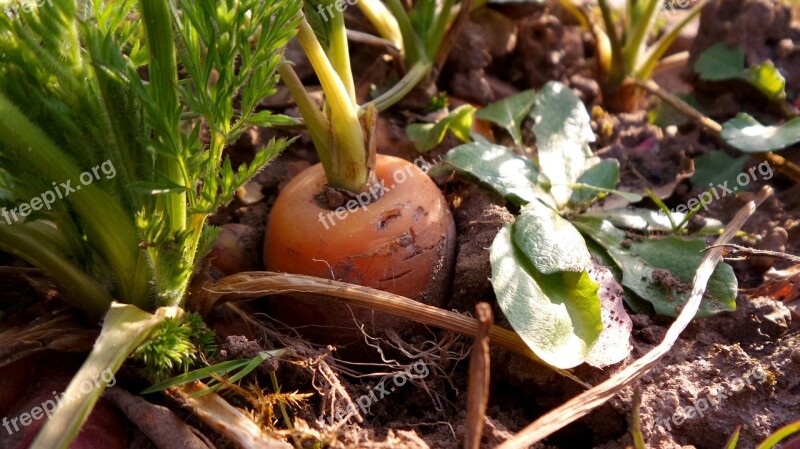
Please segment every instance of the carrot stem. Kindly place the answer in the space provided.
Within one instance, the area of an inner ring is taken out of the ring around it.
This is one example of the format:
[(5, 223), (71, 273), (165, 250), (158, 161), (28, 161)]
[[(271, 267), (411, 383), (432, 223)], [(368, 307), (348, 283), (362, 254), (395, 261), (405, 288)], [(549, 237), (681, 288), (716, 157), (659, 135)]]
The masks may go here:
[[(330, 109), (331, 163), (326, 169), (326, 175), (330, 186), (344, 189), (354, 193), (360, 193), (367, 183), (369, 175), (366, 159), (365, 138), (358, 116), (358, 108), (347, 87), (323, 49), (307, 21), (303, 18), (299, 26), (297, 38), (320, 81)], [(349, 72), (349, 56), (346, 67), (340, 60), (334, 64)], [(341, 27), (344, 33), (344, 22), (333, 22), (337, 28)], [(307, 125), (311, 127), (316, 125), (306, 119)], [(335, 53), (340, 56), (341, 50)], [(320, 133), (321, 129), (313, 132)]]

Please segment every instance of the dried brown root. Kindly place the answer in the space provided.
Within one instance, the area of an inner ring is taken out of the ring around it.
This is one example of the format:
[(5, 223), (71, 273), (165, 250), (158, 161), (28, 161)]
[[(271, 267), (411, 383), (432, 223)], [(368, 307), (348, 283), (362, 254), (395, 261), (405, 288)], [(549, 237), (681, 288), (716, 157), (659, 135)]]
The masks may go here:
[(154, 443), (158, 449), (204, 449), (215, 448), (212, 444), (194, 428), (186, 424), (168, 408), (150, 403), (141, 397), (132, 394), (120, 387), (105, 390), (104, 397), (109, 400)]
[(216, 393), (209, 393), (199, 396), (192, 395), (209, 388), (201, 382), (192, 382), (168, 389), (167, 394), (187, 407), (200, 419), (211, 428), (245, 449), (292, 449), (291, 445), (278, 439), (274, 436), (270, 435), (260, 426), (256, 423), (243, 411), (231, 405)]
[(474, 344), (471, 355), (467, 407), (467, 417), (465, 427), (465, 435), (463, 445), (464, 449), (480, 449), (481, 441), (488, 402), (490, 383), (490, 358), (488, 333), (493, 323), (493, 317), (491, 306), (487, 303), (478, 303), (476, 307), (476, 315), (480, 323), (479, 331)]
[[(338, 303), (360, 308), (374, 310), (472, 337), (476, 335), (478, 324), (476, 319), (428, 305), (397, 295), (367, 287), (309, 276), (270, 272), (251, 272), (237, 274), (225, 278), (216, 283), (205, 286), (197, 296), (193, 306), (203, 314), (208, 313), (218, 301), (261, 297), (271, 295), (282, 295), (294, 293), (314, 293), (307, 298), (326, 304)], [(491, 343), (528, 357), (585, 387), (590, 387), (567, 370), (553, 368), (541, 361), (515, 332), (494, 325), (489, 332)]]

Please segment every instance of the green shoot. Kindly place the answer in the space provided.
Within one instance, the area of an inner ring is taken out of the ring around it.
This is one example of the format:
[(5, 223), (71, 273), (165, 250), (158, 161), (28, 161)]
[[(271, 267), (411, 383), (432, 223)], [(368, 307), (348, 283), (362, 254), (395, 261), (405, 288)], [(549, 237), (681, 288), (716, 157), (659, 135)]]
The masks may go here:
[(381, 36), (403, 52), (404, 43), (403, 39), (403, 35), (400, 30), (398, 22), (384, 4), (379, 0), (359, 0), (359, 6), (362, 11)]
[[(625, 82), (629, 79), (646, 80), (651, 77), (659, 61), (678, 37), (682, 29), (698, 15), (708, 0), (700, 1), (671, 29), (659, 37), (651, 44), (646, 44), (654, 35), (659, 12), (663, 10), (664, 0), (646, 0), (635, 2), (628, 2), (622, 22), (622, 32), (620, 36), (614, 12), (607, 0), (599, 0), (600, 14), (604, 27), (591, 26), (596, 40), (598, 59), (598, 69), (607, 103), (610, 108), (623, 111), (631, 110), (637, 105), (637, 89), (625, 88)], [(577, 14), (579, 22), (587, 20), (582, 14)]]
[[(369, 174), (366, 162), (365, 138), (359, 119), (359, 110), (354, 97), (354, 87), (347, 46), (346, 42), (340, 43), (336, 37), (331, 39), (331, 47), (327, 54), (308, 22), (303, 18), (298, 28), (297, 38), (318, 76), (327, 100), (327, 106), (330, 111), (323, 121), (317, 107), (312, 104), (306, 104), (313, 110), (301, 109), (303, 115), (312, 136), (319, 136), (315, 141), (322, 162), (331, 186), (344, 189), (359, 194), (367, 183)], [(344, 36), (344, 20), (332, 20), (330, 26), (330, 36)], [(307, 95), (301, 85), (287, 84), (294, 98), (299, 99), (298, 103), (304, 101)], [(290, 66), (281, 66), (282, 73), (291, 72)], [(311, 129), (320, 125), (327, 126), (327, 129)]]
[(59, 406), (34, 443), (33, 448), (67, 448), (105, 388), (103, 383), (85, 396), (75, 390), (107, 369), (112, 375), (136, 349), (151, 375), (164, 378), (173, 366), (185, 369), (200, 357), (209, 339), (196, 316), (184, 324), (183, 304), (193, 273), (218, 232), (205, 224), (207, 216), (232, 199), (235, 191), (287, 145), (287, 140), (274, 140), (259, 151), (252, 162), (235, 169), (222, 151), (249, 126), (285, 123), (285, 118), (254, 110), (261, 99), (273, 94), (283, 50), (298, 24), (299, 5), (292, 0), (224, 0), (217, 2), (146, 0), (101, 1), (54, 0), (17, 18), (0, 14), (0, 181), (0, 249), (23, 258), (59, 282), (70, 302), (96, 320), (105, 315), (104, 327), (93, 351), (66, 391), (78, 399)]
[(742, 428), (741, 424), (739, 427), (738, 425), (735, 431), (730, 437), (726, 443), (724, 447), (724, 449), (736, 449)]
[(700, 204), (695, 207), (688, 212), (678, 226), (678, 232), (684, 228), (688, 225), (694, 216), (698, 213), (700, 209), (705, 207), (708, 203), (705, 202), (702, 196), (699, 198)]
[(137, 348), (131, 357), (144, 363), (143, 375), (155, 379), (162, 379), (168, 377), (176, 368), (185, 372), (200, 361), (203, 354), (211, 354), (214, 349), (214, 340), (213, 333), (206, 326), (198, 314), (189, 314), (184, 322), (172, 319), (167, 319), (154, 330), (149, 340)]
[(760, 444), (758, 445), (756, 449), (773, 449), (776, 445), (789, 436), (794, 434), (800, 432), (800, 421), (796, 421), (782, 427), (776, 431)]
[[(253, 162), (234, 171), (221, 152), (250, 124), (269, 125), (281, 118), (253, 112), (259, 100), (273, 93), (283, 45), (292, 37), (298, 7), (288, 0), (224, 2), (214, 7), (191, 1), (178, 5), (156, 0), (141, 0), (137, 15), (136, 2), (92, 2), (85, 16), (76, 14), (75, 0), (55, 0), (52, 7), (41, 8), (16, 20), (0, 15), (0, 139), (0, 167), (10, 176), (0, 178), (0, 188), (11, 193), (3, 211), (19, 212), (1, 224), (0, 249), (20, 254), (64, 284), (65, 290), (77, 306), (98, 317), (108, 308), (112, 297), (152, 311), (155, 307), (181, 305), (198, 257), (198, 249), (207, 247), (216, 231), (205, 227), (205, 217), (232, 199), (235, 190), (287, 145), (286, 141), (274, 141), (260, 151)], [(43, 223), (51, 223), (49, 241), (66, 242), (60, 248), (19, 238)], [(23, 214), (23, 202), (54, 197), (58, 198), (31, 214)], [(200, 139), (202, 125), (207, 122), (210, 136), (208, 146)], [(139, 75), (142, 63), (148, 66), (149, 82), (145, 83)], [(18, 249), (21, 241), (29, 242), (25, 252)]]
[(634, 400), (632, 414), (632, 426), (631, 433), (635, 449), (647, 449), (641, 428), (641, 409), (642, 395), (640, 389), (636, 389), (634, 393)]
[(649, 188), (646, 191), (647, 196), (661, 209), (668, 218), (674, 234), (678, 234), (682, 232), (700, 210), (701, 208), (705, 208), (708, 203), (704, 199), (702, 195), (699, 198), (700, 203), (685, 214), (679, 223), (676, 223), (675, 218), (672, 213), (672, 212), (661, 199), (656, 196)]
[[(280, 357), (286, 354), (287, 350), (281, 349), (279, 350), (261, 352), (256, 356), (251, 359), (242, 359), (230, 360), (191, 371), (171, 378), (158, 383), (142, 391), (141, 394), (149, 394), (153, 393), (184, 384), (209, 378), (215, 379), (236, 371), (238, 372), (226, 380), (231, 383), (239, 380), (251, 372), (263, 362), (272, 357)], [(199, 396), (219, 390), (223, 384), (217, 384), (210, 388), (194, 394), (193, 397)]]
[[(34, 449), (66, 449), (77, 435), (82, 425), (107, 386), (115, 382), (113, 375), (137, 347), (148, 339), (152, 332), (167, 319), (180, 319), (183, 315), (182, 308), (161, 308), (154, 314), (147, 313), (131, 305), (114, 303), (107, 314), (99, 337), (90, 355), (73, 378), (62, 396), (69, 400), (60, 401), (55, 412), (45, 425), (30, 447)], [(88, 384), (96, 386), (87, 393), (83, 387)]]
[[(392, 31), (396, 25), (402, 35), (405, 58), (413, 64), (406, 76), (381, 96), (361, 106), (357, 104), (342, 12), (330, 5), (334, 2), (327, 0), (315, 0), (308, 3), (305, 17), (300, 20), (297, 32), (297, 38), (320, 81), (327, 102), (323, 109), (316, 105), (289, 64), (283, 64), (278, 69), (284, 82), (296, 102), (324, 168), (329, 186), (353, 194), (361, 193), (371, 182), (370, 149), (367, 145), (373, 138), (370, 125), (374, 112), (385, 109), (401, 99), (429, 74), (434, 65), (427, 49), (438, 49), (448, 22), (447, 15), (440, 12), (431, 16), (432, 34), (425, 40), (420, 39), (412, 25), (419, 24), (415, 14), (408, 14), (398, 1), (388, 1), (388, 11), (381, 3), (367, 1), (362, 4), (368, 11), (367, 15), (377, 21), (376, 26), (385, 32), (387, 39), (398, 38)], [(420, 2), (427, 4), (426, 8), (433, 8), (432, 2)], [(437, 9), (427, 9), (432, 15)], [(449, 0), (447, 10), (453, 6)], [(390, 9), (394, 17), (387, 15)]]
[(654, 194), (651, 189), (646, 189), (646, 193), (648, 197), (656, 204), (667, 217), (669, 221), (672, 228), (673, 233), (678, 233), (681, 229), (679, 225), (675, 221), (671, 211), (666, 205), (658, 196)]
[[(461, 5), (466, 5), (467, 2), (456, 4), (455, 0), (417, 0), (413, 2), (410, 10), (406, 10), (404, 3), (399, 0), (386, 0), (385, 5), (379, 0), (363, 0), (358, 2), (359, 7), (381, 36), (395, 45), (400, 50), (407, 72), (394, 88), (386, 92), (373, 102), (379, 112), (399, 100), (418, 84), (429, 76), (435, 66), (441, 67), (449, 49), (445, 43), (449, 33), (459, 32), (453, 25), (457, 22)], [(486, 1), (474, 1), (470, 8), (481, 6)]]

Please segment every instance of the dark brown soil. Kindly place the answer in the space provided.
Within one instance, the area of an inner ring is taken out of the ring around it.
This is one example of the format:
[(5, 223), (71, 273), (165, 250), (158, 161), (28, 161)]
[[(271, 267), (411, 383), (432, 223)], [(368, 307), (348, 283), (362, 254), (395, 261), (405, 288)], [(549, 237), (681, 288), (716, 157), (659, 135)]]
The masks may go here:
[[(295, 333), (270, 319), (259, 300), (236, 304), (254, 318), (248, 321), (221, 305), (208, 317), (221, 345), (219, 360), (249, 356), (263, 348), (295, 346), (305, 363), (280, 362), (259, 369), (261, 386), (269, 385), (269, 372), (277, 373), (282, 390), (316, 394), (291, 412), (326, 437), (331, 447), (457, 448), (464, 432), (469, 340), (433, 329), (402, 338), (389, 335), (379, 341), (366, 337), (369, 365), (356, 365), (346, 358), (347, 348), (325, 347), (291, 339)], [(403, 132), (406, 126), (422, 116), (434, 93), (445, 91), (463, 100), (484, 104), (519, 90), (540, 87), (549, 80), (561, 80), (574, 89), (592, 111), (596, 141), (592, 148), (599, 157), (620, 160), (624, 190), (653, 189), (671, 208), (700, 193), (688, 179), (694, 171), (693, 159), (725, 146), (691, 125), (665, 131), (648, 123), (646, 112), (612, 115), (596, 107), (602, 99), (595, 75), (591, 37), (562, 12), (538, 4), (500, 6), (474, 15), (436, 83), (426, 85), (384, 117), (379, 126), (381, 152), (411, 159), (418, 156)], [(741, 288), (735, 312), (694, 321), (662, 362), (635, 387), (642, 394), (641, 425), (646, 444), (652, 448), (720, 448), (737, 426), (742, 426), (741, 448), (751, 448), (777, 428), (800, 418), (800, 351), (797, 328), (789, 307), (769, 297), (749, 296), (748, 291), (762, 284), (767, 267), (785, 268), (790, 264), (773, 260), (732, 261)], [(702, 14), (697, 38), (691, 46), (690, 67), (702, 51), (717, 42), (744, 46), (748, 65), (771, 59), (786, 77), (790, 98), (800, 93), (800, 35), (795, 11), (772, 0), (714, 0)], [(497, 325), (508, 325), (493, 297), (488, 249), (501, 226), (514, 219), (502, 198), (456, 178), (435, 179), (447, 196), (458, 232), (457, 258), (448, 309), (471, 315), (478, 301), (493, 304)], [(580, 393), (583, 387), (523, 357), (496, 348), (492, 350), (492, 381), (482, 448), (493, 448), (542, 414)], [(295, 175), (317, 161), (309, 138), (305, 135), (253, 179), (246, 198), (239, 198), (211, 218), (212, 225), (243, 224), (249, 237), (243, 241), (248, 266), (260, 267), (264, 232), (271, 207), (282, 187)], [(624, 448), (632, 445), (630, 429), (634, 389), (628, 389), (591, 414), (547, 439), (536, 448)], [(744, 227), (746, 233), (777, 236), (769, 249), (800, 255), (800, 187), (779, 172), (767, 182), (777, 191)], [(331, 397), (332, 387), (322, 380), (320, 365), (310, 361), (325, 360), (336, 373), (341, 386), (353, 401), (373, 394), (381, 381), (391, 382), (391, 375), (422, 361), (427, 372), (360, 411), (363, 422), (352, 419), (334, 429), (324, 421), (347, 408), (341, 397)], [(51, 385), (31, 363), (46, 363), (33, 356), (5, 367), (6, 375), (0, 375), (0, 411), (21, 410)], [(670, 322), (661, 317), (633, 314), (632, 353), (623, 363), (602, 370), (583, 365), (573, 371), (576, 376), (592, 385), (603, 381), (660, 342)], [(739, 90), (700, 83), (688, 70), (684, 74), (705, 107), (721, 120), (743, 110), (771, 112), (771, 107)], [(380, 84), (394, 73), (375, 48), (353, 52), (360, 97), (366, 97), (370, 84)], [(250, 159), (258, 147), (277, 134), (271, 130), (252, 130), (227, 151), (236, 165)], [(9, 273), (0, 273), (12, 300), (45, 296), (53, 289)], [(707, 216), (728, 222), (743, 202), (731, 195), (711, 203)], [(296, 46), (287, 51), (303, 81), (314, 82), (313, 74)], [(284, 91), (264, 104), (288, 114), (297, 114)], [(148, 447), (123, 429), (131, 425), (112, 410), (110, 421), (128, 436), (128, 447)], [(436, 158), (458, 143), (450, 138), (427, 156)], [(17, 447), (3, 438), (0, 427), (0, 448)], [(19, 261), (1, 256), (3, 265), (21, 265)], [(208, 277), (221, 277), (225, 271), (208, 270)], [(757, 242), (740, 238), (736, 243), (751, 246)], [(800, 158), (789, 151), (784, 156), (796, 160)], [(638, 206), (654, 207), (647, 200)], [(663, 275), (661, 282), (675, 281)]]

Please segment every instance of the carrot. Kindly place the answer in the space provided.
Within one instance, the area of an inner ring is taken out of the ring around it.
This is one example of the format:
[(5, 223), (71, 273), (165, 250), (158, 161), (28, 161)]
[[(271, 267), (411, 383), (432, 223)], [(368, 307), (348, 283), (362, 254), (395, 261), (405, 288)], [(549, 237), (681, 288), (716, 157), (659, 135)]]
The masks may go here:
[[(419, 300), (429, 305), (442, 306), (446, 299), (455, 253), (455, 225), (445, 199), (435, 183), (417, 166), (405, 160), (391, 156), (377, 155), (375, 173), (378, 184), (333, 211), (324, 206), (316, 199), (328, 181), (320, 163), (298, 174), (280, 193), (271, 212), (265, 240), (264, 260), (267, 270), (309, 275), (363, 285)], [(279, 319), (299, 324), (312, 322), (317, 324), (343, 326), (353, 322), (352, 312), (341, 306), (323, 309), (304, 304), (301, 299), (286, 313), (281, 313)], [(387, 315), (374, 316), (370, 313), (354, 311), (356, 319), (367, 324), (367, 330), (378, 333), (383, 327), (397, 328), (399, 322)], [(384, 193), (380, 197), (379, 186), (383, 186)], [(353, 334), (345, 331), (338, 336)]]
[[(308, 275), (359, 284), (416, 299), (430, 305), (443, 306), (448, 292), (455, 250), (455, 226), (446, 202), (440, 190), (421, 169), (403, 159), (374, 153), (377, 143), (377, 108), (371, 103), (362, 108), (357, 104), (343, 15), (334, 11), (330, 21), (317, 24), (328, 38), (324, 47), (306, 19), (300, 19), (297, 38), (316, 73), (325, 96), (325, 107), (321, 109), (308, 93), (290, 64), (281, 64), (278, 69), (284, 83), (295, 100), (321, 162), (297, 175), (280, 193), (272, 209), (265, 237), (264, 261), (268, 270)], [(364, 310), (351, 311), (344, 306), (333, 304), (322, 308), (297, 296), (289, 300), (283, 299), (270, 311), (274, 317), (302, 332), (306, 337), (332, 343), (362, 338), (354, 329), (353, 318), (366, 324), (370, 334), (389, 329), (399, 330), (401, 322), (396, 318)], [(393, 89), (387, 98), (378, 102), (386, 107), (402, 97), (403, 88)]]

